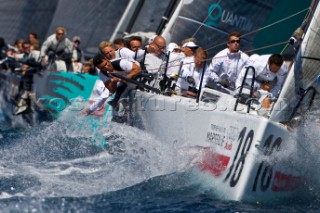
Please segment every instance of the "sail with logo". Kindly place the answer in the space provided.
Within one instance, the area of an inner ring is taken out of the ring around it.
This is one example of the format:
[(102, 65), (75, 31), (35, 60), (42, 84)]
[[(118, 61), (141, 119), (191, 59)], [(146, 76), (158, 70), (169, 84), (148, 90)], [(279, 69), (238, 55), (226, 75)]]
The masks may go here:
[[(249, 51), (285, 40), (289, 37), (291, 32), (297, 27), (303, 18), (304, 13), (300, 13), (291, 17), (287, 20), (273, 26), (265, 27), (271, 22), (293, 14), (301, 10), (301, 8), (307, 8), (311, 1), (299, 2), (293, 5), (288, 1), (270, 0), (272, 1), (258, 1), (240, 0), (236, 2), (232, 1), (223, 1), (219, 0), (213, 1), (185, 0), (180, 2), (171, 18), (175, 21), (170, 21), (165, 28), (162, 34), (168, 41), (179, 42), (186, 38), (191, 37), (196, 38), (198, 45), (203, 47), (209, 51), (209, 55), (212, 56), (225, 47), (226, 37), (230, 32), (237, 31), (242, 34), (242, 42), (241, 47), (243, 51)], [(275, 49), (268, 49), (267, 52), (280, 52), (286, 44), (283, 44)], [(293, 7), (287, 8), (288, 3)], [(264, 30), (258, 30), (265, 28)]]
[[(192, 37), (196, 39), (198, 45), (208, 50), (210, 58), (225, 46), (226, 38), (229, 33), (236, 30), (242, 34), (242, 40), (241, 49), (244, 51), (254, 51), (260, 54), (270, 54), (270, 52), (280, 52), (285, 46), (284, 42), (299, 25), (303, 19), (310, 4), (311, 0), (295, 2), (295, 5), (289, 0), (272, 0), (268, 1), (258, 0), (254, 1), (248, 0), (231, 1), (213, 0), (164, 0), (160, 2), (153, 0), (139, 0), (130, 2), (110, 39), (112, 41), (118, 37), (134, 34), (145, 36), (144, 32), (150, 32), (154, 34), (161, 34), (167, 39), (167, 43), (172, 42), (179, 44), (186, 38)], [(282, 45), (273, 45), (281, 41)], [(263, 47), (272, 45), (267, 49)], [(294, 54), (291, 52), (285, 54)]]
[[(288, 39), (297, 28), (303, 23), (299, 29), (303, 31), (307, 29), (312, 20), (315, 19), (317, 13), (315, 9), (318, 1), (300, 1), (293, 4), (289, 1), (281, 1), (277, 0), (267, 1), (257, 1), (241, 0), (236, 2), (219, 0), (213, 1), (184, 0), (180, 2), (167, 25), (164, 29), (162, 34), (169, 41), (179, 42), (186, 38), (191, 37), (196, 38), (198, 45), (203, 47), (208, 50), (211, 57), (219, 51), (225, 46), (226, 38), (229, 33), (236, 30), (242, 34), (241, 46), (241, 50), (250, 54), (255, 53), (262, 54), (281, 53), (289, 61), (296, 57), (295, 65), (291, 67), (293, 71), (289, 75), (284, 87), (284, 92), (280, 95), (279, 100), (275, 106), (270, 118), (275, 121), (288, 122), (294, 115), (301, 101), (309, 90), (317, 86), (315, 80), (319, 74), (316, 68), (319, 66), (319, 58), (316, 53), (319, 48), (317, 41), (318, 30), (317, 25), (311, 25), (307, 34), (303, 32), (298, 39), (302, 40), (302, 35), (306, 35), (309, 37), (303, 40), (300, 49), (300, 44), (288, 45)], [(319, 23), (319, 19), (312, 22)], [(306, 12), (312, 7), (309, 13)]]

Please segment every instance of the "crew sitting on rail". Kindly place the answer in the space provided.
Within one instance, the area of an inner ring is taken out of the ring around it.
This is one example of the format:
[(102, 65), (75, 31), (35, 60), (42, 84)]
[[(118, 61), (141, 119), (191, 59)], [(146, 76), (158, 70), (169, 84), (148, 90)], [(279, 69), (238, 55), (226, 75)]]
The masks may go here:
[(205, 64), (205, 60), (207, 57), (208, 53), (203, 48), (199, 47), (196, 51), (195, 56), (191, 57), (189, 60), (186, 60), (181, 69), (180, 76), (178, 77), (176, 90), (178, 94), (191, 96), (196, 97), (197, 93), (199, 89), (201, 77), (203, 75), (203, 71), (204, 71), (208, 68), (206, 62)]
[[(284, 61), (283, 57), (279, 54), (265, 55), (260, 55), (255, 54), (250, 56), (249, 65), (255, 68), (254, 96), (259, 97), (266, 94), (270, 98), (277, 98), (279, 95), (283, 85), (288, 73), (288, 67)], [(236, 86), (238, 91), (241, 86), (246, 70), (245, 66), (241, 71), (236, 82)], [(246, 84), (251, 85), (252, 74), (249, 70), (246, 80)]]
[(204, 85), (210, 88), (217, 89), (222, 89), (223, 92), (231, 93), (235, 88), (235, 83), (238, 76), (243, 67), (247, 65), (249, 59), (248, 55), (240, 50), (241, 37), (240, 33), (236, 32), (229, 33), (228, 39), (226, 43), (228, 47), (218, 53), (213, 57), (212, 61), (209, 66), (208, 70), (205, 74)]
[[(101, 54), (97, 54), (93, 59), (93, 63), (95, 67), (96, 67), (100, 70), (99, 75), (101, 80), (103, 81), (111, 93), (116, 92), (114, 99), (108, 104), (115, 106), (119, 100), (122, 94), (126, 88), (127, 87), (127, 83), (119, 78), (112, 75), (113, 73), (122, 75), (130, 79), (136, 75), (141, 71), (141, 69), (134, 61), (127, 59), (122, 58), (113, 60), (108, 60), (105, 56)], [(110, 79), (111, 79), (111, 83), (107, 84), (105, 83)], [(116, 87), (114, 86), (117, 85)]]

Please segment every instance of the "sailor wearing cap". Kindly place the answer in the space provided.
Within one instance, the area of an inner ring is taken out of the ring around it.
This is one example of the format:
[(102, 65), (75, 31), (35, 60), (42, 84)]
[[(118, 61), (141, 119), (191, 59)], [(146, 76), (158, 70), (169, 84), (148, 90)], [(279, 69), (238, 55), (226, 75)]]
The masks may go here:
[(81, 72), (82, 68), (82, 65), (85, 61), (83, 52), (81, 48), (80, 47), (80, 41), (81, 41), (79, 36), (74, 36), (72, 40), (73, 40), (72, 57), (72, 71), (75, 72)]
[(170, 43), (169, 43), (166, 50), (168, 51), (166, 52), (171, 52), (180, 53), (181, 51), (181, 49), (176, 43), (172, 42)]
[(182, 52), (181, 54), (181, 49), (176, 43), (172, 42), (168, 44), (167, 47), (166, 51), (169, 56), (168, 64), (167, 69), (167, 76), (170, 77), (174, 77), (177, 75), (178, 75), (181, 65), (182, 62), (185, 57), (185, 56)]
[(199, 46), (195, 43), (193, 41), (189, 41), (185, 43), (182, 46), (182, 51), (185, 56), (188, 57), (194, 56), (196, 51)]
[(197, 46), (193, 41), (189, 41), (187, 42), (181, 46), (183, 47), (187, 47), (191, 49), (197, 49), (198, 48), (198, 44)]

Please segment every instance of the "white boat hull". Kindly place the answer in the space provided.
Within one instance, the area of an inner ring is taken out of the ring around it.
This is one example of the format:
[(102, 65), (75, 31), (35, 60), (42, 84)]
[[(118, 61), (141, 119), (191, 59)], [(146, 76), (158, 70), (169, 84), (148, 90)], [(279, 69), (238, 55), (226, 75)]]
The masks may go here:
[(195, 100), (178, 96), (170, 97), (141, 92), (136, 92), (134, 103), (134, 125), (144, 129), (153, 134), (166, 145), (174, 145), (183, 147), (198, 148), (196, 168), (200, 175), (209, 175), (212, 179), (212, 186), (224, 199), (240, 201), (266, 201), (291, 196), (303, 186), (306, 178), (291, 166), (287, 166), (290, 161), (289, 149), (296, 151), (295, 143), (286, 127), (278, 123), (273, 122), (263, 117), (241, 112), (235, 112), (232, 107), (234, 100), (233, 96), (225, 95), (230, 104), (222, 106), (202, 102), (198, 105)]

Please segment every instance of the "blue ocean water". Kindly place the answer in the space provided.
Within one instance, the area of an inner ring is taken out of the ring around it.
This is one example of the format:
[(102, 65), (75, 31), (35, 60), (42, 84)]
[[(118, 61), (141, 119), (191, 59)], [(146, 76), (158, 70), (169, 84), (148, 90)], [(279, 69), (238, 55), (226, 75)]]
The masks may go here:
[[(72, 118), (67, 116), (63, 119), (50, 123), (44, 123), (38, 126), (21, 129), (15, 129), (8, 127), (0, 115), (0, 212), (319, 212), (320, 204), (320, 191), (318, 187), (310, 187), (307, 192), (293, 199), (277, 201), (270, 203), (257, 202), (253, 203), (239, 202), (221, 200), (215, 192), (202, 177), (197, 176), (190, 162), (190, 158), (194, 153), (184, 150), (164, 146), (162, 142), (143, 131), (123, 124), (112, 123), (107, 129), (103, 129), (103, 134), (107, 139), (109, 145), (103, 149), (96, 146), (93, 135), (88, 131), (79, 128), (81, 118)], [(315, 139), (310, 135), (309, 140)]]

